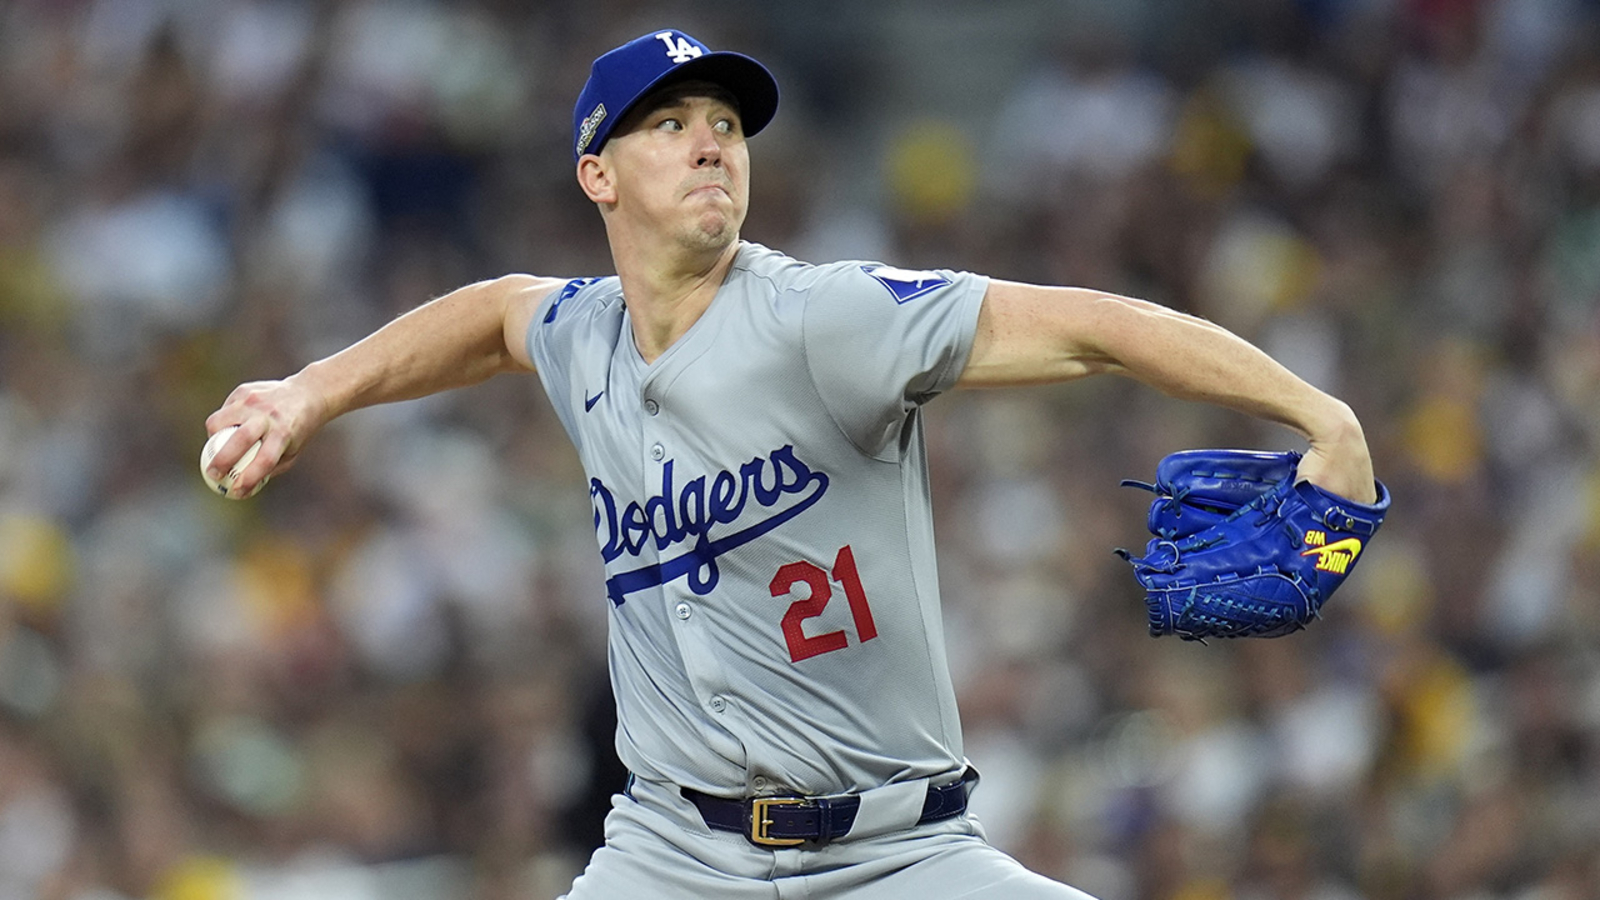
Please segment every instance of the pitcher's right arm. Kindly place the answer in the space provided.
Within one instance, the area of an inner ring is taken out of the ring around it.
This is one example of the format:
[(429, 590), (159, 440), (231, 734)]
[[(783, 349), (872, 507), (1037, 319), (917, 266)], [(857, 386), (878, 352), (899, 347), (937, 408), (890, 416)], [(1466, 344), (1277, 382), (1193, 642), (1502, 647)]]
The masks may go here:
[(560, 279), (516, 274), (466, 285), (403, 314), (364, 339), (281, 380), (242, 383), (205, 422), (208, 435), (232, 425), (241, 426), (216, 455), (210, 466), (215, 476), (227, 472), (258, 439), (262, 450), (234, 481), (231, 494), (246, 497), (260, 480), (288, 469), (313, 435), (329, 422), (346, 412), (373, 405), (415, 398), (482, 382), (499, 373), (534, 371), (523, 340), (542, 300), (565, 283)]

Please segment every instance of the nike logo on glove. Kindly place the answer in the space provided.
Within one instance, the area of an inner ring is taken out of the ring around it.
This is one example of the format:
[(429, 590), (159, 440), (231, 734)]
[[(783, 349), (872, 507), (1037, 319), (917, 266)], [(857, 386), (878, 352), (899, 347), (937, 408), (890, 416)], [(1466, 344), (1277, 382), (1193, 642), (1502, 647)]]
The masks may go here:
[(592, 397), (586, 398), (584, 404), (585, 412), (590, 411), (601, 398), (606, 391), (603, 390)]
[(1319, 570), (1341, 575), (1346, 574), (1349, 567), (1362, 550), (1362, 542), (1356, 538), (1346, 538), (1330, 544), (1315, 546), (1301, 553), (1301, 556), (1318, 556), (1314, 567)]

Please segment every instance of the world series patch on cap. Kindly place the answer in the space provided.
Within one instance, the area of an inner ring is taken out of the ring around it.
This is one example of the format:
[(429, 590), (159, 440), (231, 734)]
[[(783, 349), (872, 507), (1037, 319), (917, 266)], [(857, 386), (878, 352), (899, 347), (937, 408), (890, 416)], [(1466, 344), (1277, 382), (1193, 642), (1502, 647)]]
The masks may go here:
[(778, 85), (769, 70), (755, 59), (736, 52), (710, 50), (705, 44), (681, 31), (668, 29), (643, 35), (598, 57), (574, 108), (574, 159), (600, 152), (618, 121), (646, 95), (670, 84), (689, 79), (702, 79), (726, 88), (736, 98), (745, 136), (752, 136), (764, 128), (775, 115), (779, 99)]

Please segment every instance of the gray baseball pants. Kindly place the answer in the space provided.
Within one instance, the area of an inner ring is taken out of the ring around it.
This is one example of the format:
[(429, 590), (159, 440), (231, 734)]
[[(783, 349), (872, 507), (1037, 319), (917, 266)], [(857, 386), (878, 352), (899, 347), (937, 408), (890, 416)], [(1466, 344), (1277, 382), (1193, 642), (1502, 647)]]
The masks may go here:
[(739, 835), (709, 829), (694, 806), (673, 786), (638, 779), (628, 793), (616, 795), (606, 822), (606, 839), (564, 900), (838, 900), (1095, 900), (1088, 894), (1034, 873), (987, 843), (976, 820), (963, 816), (862, 839), (838, 841), (815, 849), (756, 847)]

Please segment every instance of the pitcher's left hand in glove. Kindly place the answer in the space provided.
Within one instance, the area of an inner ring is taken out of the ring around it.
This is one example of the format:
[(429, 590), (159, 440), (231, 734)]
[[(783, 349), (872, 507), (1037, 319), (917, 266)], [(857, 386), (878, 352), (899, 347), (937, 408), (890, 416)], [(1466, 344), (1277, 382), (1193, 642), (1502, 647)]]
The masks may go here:
[(1381, 483), (1376, 483), (1377, 502), (1365, 505), (1340, 497), (1306, 481), (1296, 482), (1300, 454), (1225, 450), (1190, 450), (1171, 454), (1159, 463), (1155, 485), (1124, 481), (1157, 493), (1149, 513), (1149, 529), (1155, 535), (1140, 558), (1124, 550), (1115, 551), (1133, 565), (1135, 577), (1145, 589), (1151, 635), (1176, 634), (1189, 641), (1217, 637), (1278, 637), (1304, 628), (1352, 570), (1389, 510), (1390, 494)]

